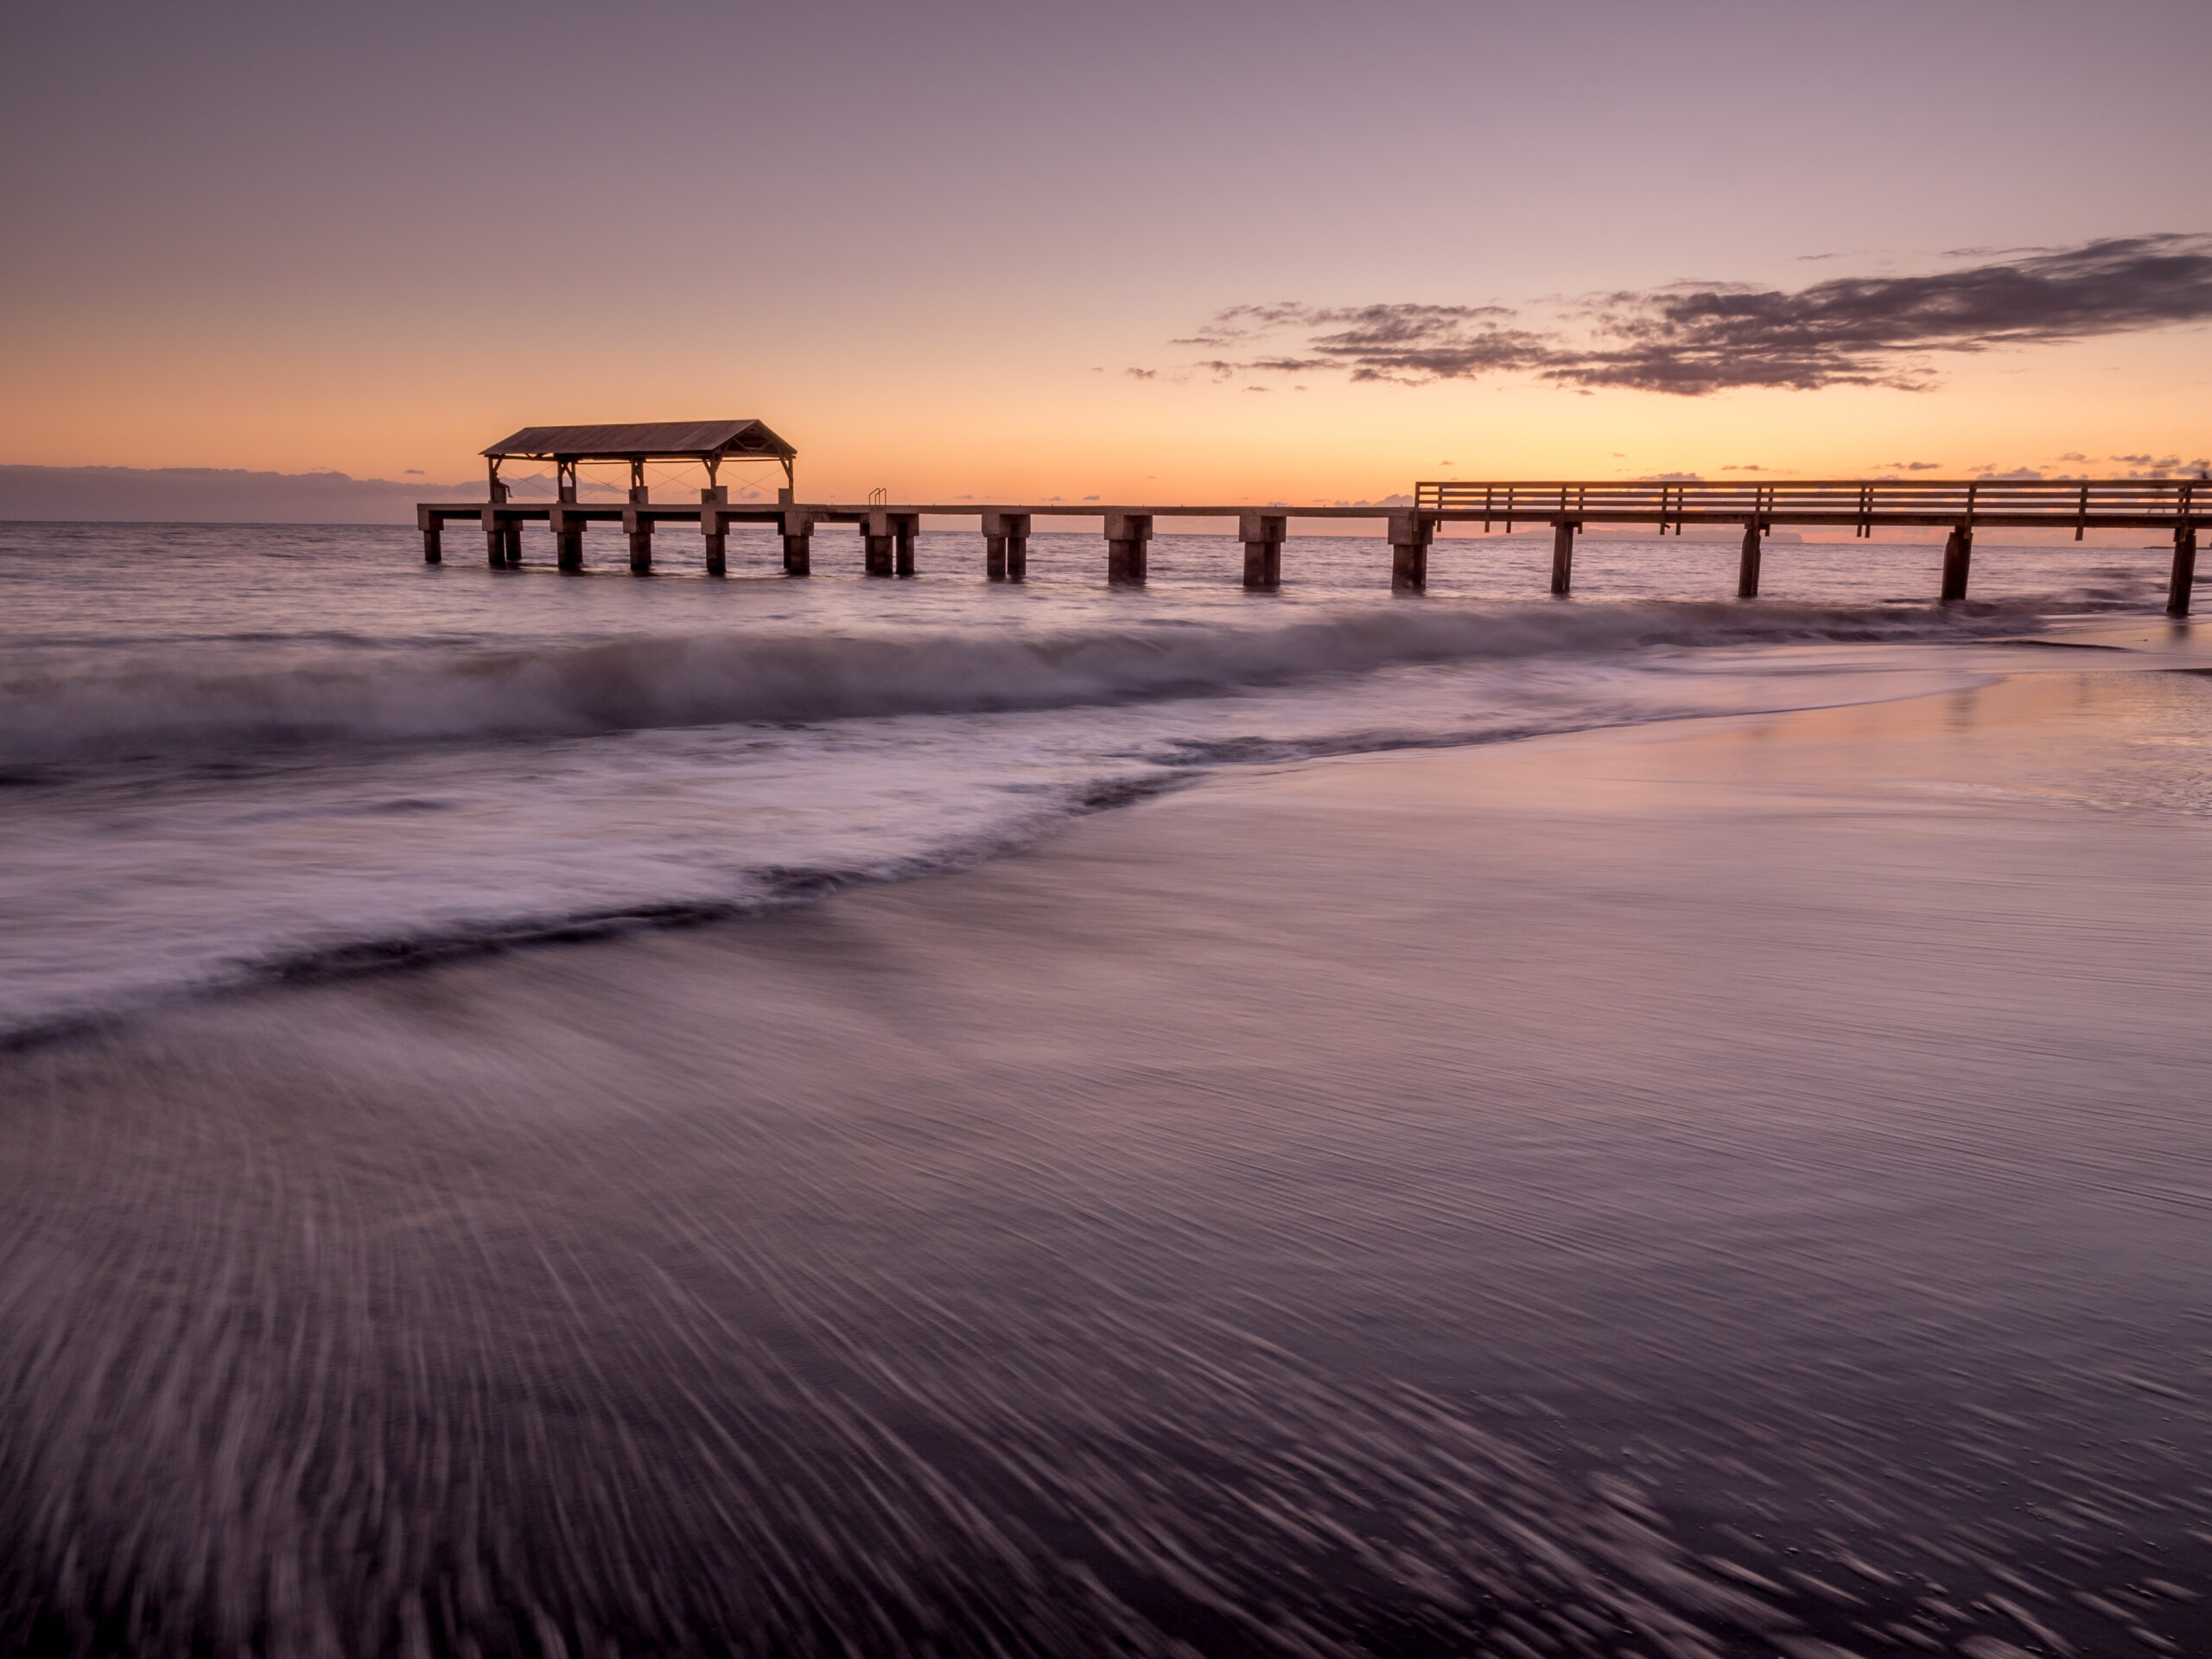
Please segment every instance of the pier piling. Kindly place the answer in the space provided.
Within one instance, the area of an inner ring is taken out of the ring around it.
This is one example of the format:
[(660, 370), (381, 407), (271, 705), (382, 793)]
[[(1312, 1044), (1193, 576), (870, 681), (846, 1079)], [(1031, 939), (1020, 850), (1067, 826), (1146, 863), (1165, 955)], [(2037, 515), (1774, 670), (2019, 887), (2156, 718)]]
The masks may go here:
[(1757, 519), (1746, 522), (1742, 543), (1737, 595), (1741, 600), (1758, 597), (1761, 575), (1763, 526)]
[(628, 542), (630, 571), (634, 575), (646, 575), (652, 573), (652, 519), (639, 514), (633, 506), (624, 512), (624, 525)]
[(785, 512), (781, 518), (785, 574), (791, 576), (810, 576), (810, 544), (813, 520), (811, 513), (801, 512)]
[(424, 563), (433, 564), (441, 563), (442, 559), (442, 525), (435, 522), (422, 525)]
[(1153, 534), (1153, 515), (1116, 512), (1105, 514), (1105, 535), (1108, 544), (1108, 582), (1118, 585), (1143, 585), (1147, 576), (1147, 543)]
[(894, 575), (894, 538), (888, 514), (877, 512), (868, 514), (859, 526), (862, 543), (864, 573), (870, 577), (889, 578)]
[(2177, 618), (2190, 615), (2193, 587), (2196, 550), (2196, 531), (2193, 523), (2177, 528), (2174, 536), (2174, 546), (2165, 613)]
[(1026, 580), (1026, 549), (1032, 522), (1030, 514), (991, 512), (981, 514), (981, 525), (985, 542), (987, 581), (1019, 582)]
[(1961, 602), (1967, 596), (1972, 556), (1972, 530), (1969, 524), (1961, 524), (1953, 527), (1946, 541), (1943, 557), (1940, 603)]
[(1550, 589), (1552, 596), (1568, 596), (1571, 593), (1575, 534), (1580, 526), (1577, 521), (1563, 519), (1555, 522)]
[(1418, 593), (1426, 591), (1428, 551), (1434, 532), (1435, 520), (1417, 512), (1392, 512), (1388, 518), (1388, 534), (1392, 550), (1391, 586), (1395, 592)]
[(1280, 589), (1281, 549), (1287, 534), (1287, 518), (1281, 515), (1244, 513), (1239, 516), (1239, 534), (1244, 549), (1243, 586), (1249, 590), (1273, 592)]
[(563, 572), (579, 573), (584, 569), (583, 540), (586, 521), (580, 516), (564, 512), (560, 505), (549, 512), (549, 523), (555, 540), (556, 568)]

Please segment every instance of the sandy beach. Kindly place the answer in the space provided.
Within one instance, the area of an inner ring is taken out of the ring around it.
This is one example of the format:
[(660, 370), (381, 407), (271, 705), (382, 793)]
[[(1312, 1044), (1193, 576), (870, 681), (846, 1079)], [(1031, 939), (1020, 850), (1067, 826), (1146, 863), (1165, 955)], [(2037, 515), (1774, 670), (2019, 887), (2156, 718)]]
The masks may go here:
[(2212, 1446), (2202, 1270), (2212, 1234), (2206, 808), (2212, 799), (2212, 680), (2192, 672), (2037, 671), (1931, 698), (1255, 768), (1083, 821), (1024, 855), (760, 918), (198, 1003), (4, 1058), (3, 1638), (32, 1651), (142, 1651), (182, 1637), (281, 1651), (1745, 1654), (2188, 1652), (2212, 1643)]

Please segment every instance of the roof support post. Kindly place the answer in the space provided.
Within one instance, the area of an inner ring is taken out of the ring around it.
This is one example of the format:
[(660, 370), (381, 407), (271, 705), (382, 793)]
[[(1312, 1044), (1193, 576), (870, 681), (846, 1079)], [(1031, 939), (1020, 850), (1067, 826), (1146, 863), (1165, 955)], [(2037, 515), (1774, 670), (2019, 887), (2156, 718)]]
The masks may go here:
[(1948, 604), (1963, 601), (1967, 595), (1972, 555), (1972, 531), (1969, 524), (1962, 523), (1955, 526), (1948, 537), (1944, 550), (1940, 602)]
[[(1580, 526), (1578, 521), (1563, 518), (1554, 521), (1554, 537), (1550, 590), (1552, 596), (1563, 597), (1570, 595), (1572, 588), (1573, 563), (1575, 537)], [(1662, 519), (1662, 534), (1665, 527)]]
[(1147, 543), (1153, 534), (1153, 515), (1111, 512), (1104, 514), (1104, 533), (1108, 546), (1108, 582), (1115, 585), (1144, 585), (1147, 577)]
[(1435, 519), (1416, 512), (1395, 512), (1389, 515), (1388, 532), (1392, 550), (1391, 586), (1394, 592), (1410, 593), (1426, 592), (1428, 550), (1434, 533)]
[(579, 573), (584, 569), (583, 537), (586, 522), (581, 515), (564, 512), (557, 504), (549, 514), (550, 525), (554, 537), (556, 552), (556, 568), (563, 572)]
[(556, 456), (556, 499), (559, 502), (574, 504), (577, 499), (577, 482), (576, 462), (574, 457)]
[(1758, 596), (1761, 575), (1763, 524), (1756, 518), (1746, 520), (1742, 545), (1737, 598), (1751, 599)]
[(2174, 548), (2165, 614), (2175, 617), (2185, 617), (2190, 613), (2196, 550), (2196, 533), (2193, 521), (2184, 520), (2174, 531)]
[(501, 457), (494, 456), (487, 459), (488, 475), (486, 500), (490, 503), (502, 503), (508, 499), (508, 488), (499, 477)]
[(1273, 592), (1280, 588), (1281, 547), (1287, 533), (1286, 516), (1246, 512), (1239, 515), (1239, 534), (1244, 548), (1243, 585), (1249, 590)]
[(628, 499), (632, 504), (644, 504), (649, 501), (649, 489), (644, 476), (644, 461), (642, 457), (633, 456), (630, 458), (631, 475)]

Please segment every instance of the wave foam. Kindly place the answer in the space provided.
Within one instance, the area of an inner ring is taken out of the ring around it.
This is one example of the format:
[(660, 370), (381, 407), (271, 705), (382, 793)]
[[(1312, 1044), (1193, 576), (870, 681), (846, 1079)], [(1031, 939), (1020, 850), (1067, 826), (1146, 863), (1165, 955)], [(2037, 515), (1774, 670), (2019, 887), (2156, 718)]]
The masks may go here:
[(365, 653), (305, 648), (247, 665), (177, 649), (14, 676), (0, 683), (0, 765), (419, 742), (503, 736), (551, 736), (748, 722), (809, 722), (862, 716), (1001, 712), (1205, 695), (1403, 664), (1711, 645), (1975, 639), (2032, 626), (2044, 607), (2027, 602), (1939, 613), (1924, 608), (1642, 602), (1358, 610), (1265, 628), (1185, 624), (1019, 634), (963, 631), (909, 634), (713, 634), (493, 650), (423, 646)]

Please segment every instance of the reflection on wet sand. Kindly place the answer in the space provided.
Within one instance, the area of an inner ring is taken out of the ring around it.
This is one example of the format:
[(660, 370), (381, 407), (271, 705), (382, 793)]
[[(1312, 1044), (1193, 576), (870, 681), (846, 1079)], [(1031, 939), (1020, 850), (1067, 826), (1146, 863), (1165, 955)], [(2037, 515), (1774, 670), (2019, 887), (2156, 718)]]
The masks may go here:
[(2202, 1276), (2212, 1222), (2206, 936), (2212, 683), (2182, 674), (2066, 674), (1913, 702), (1282, 767), (1087, 820), (1037, 854), (760, 920), (219, 1002), (2, 1059), (0, 1643), (56, 1651), (797, 1652), (1736, 1654), (2194, 1652), (2212, 1645), (2212, 1440)]

